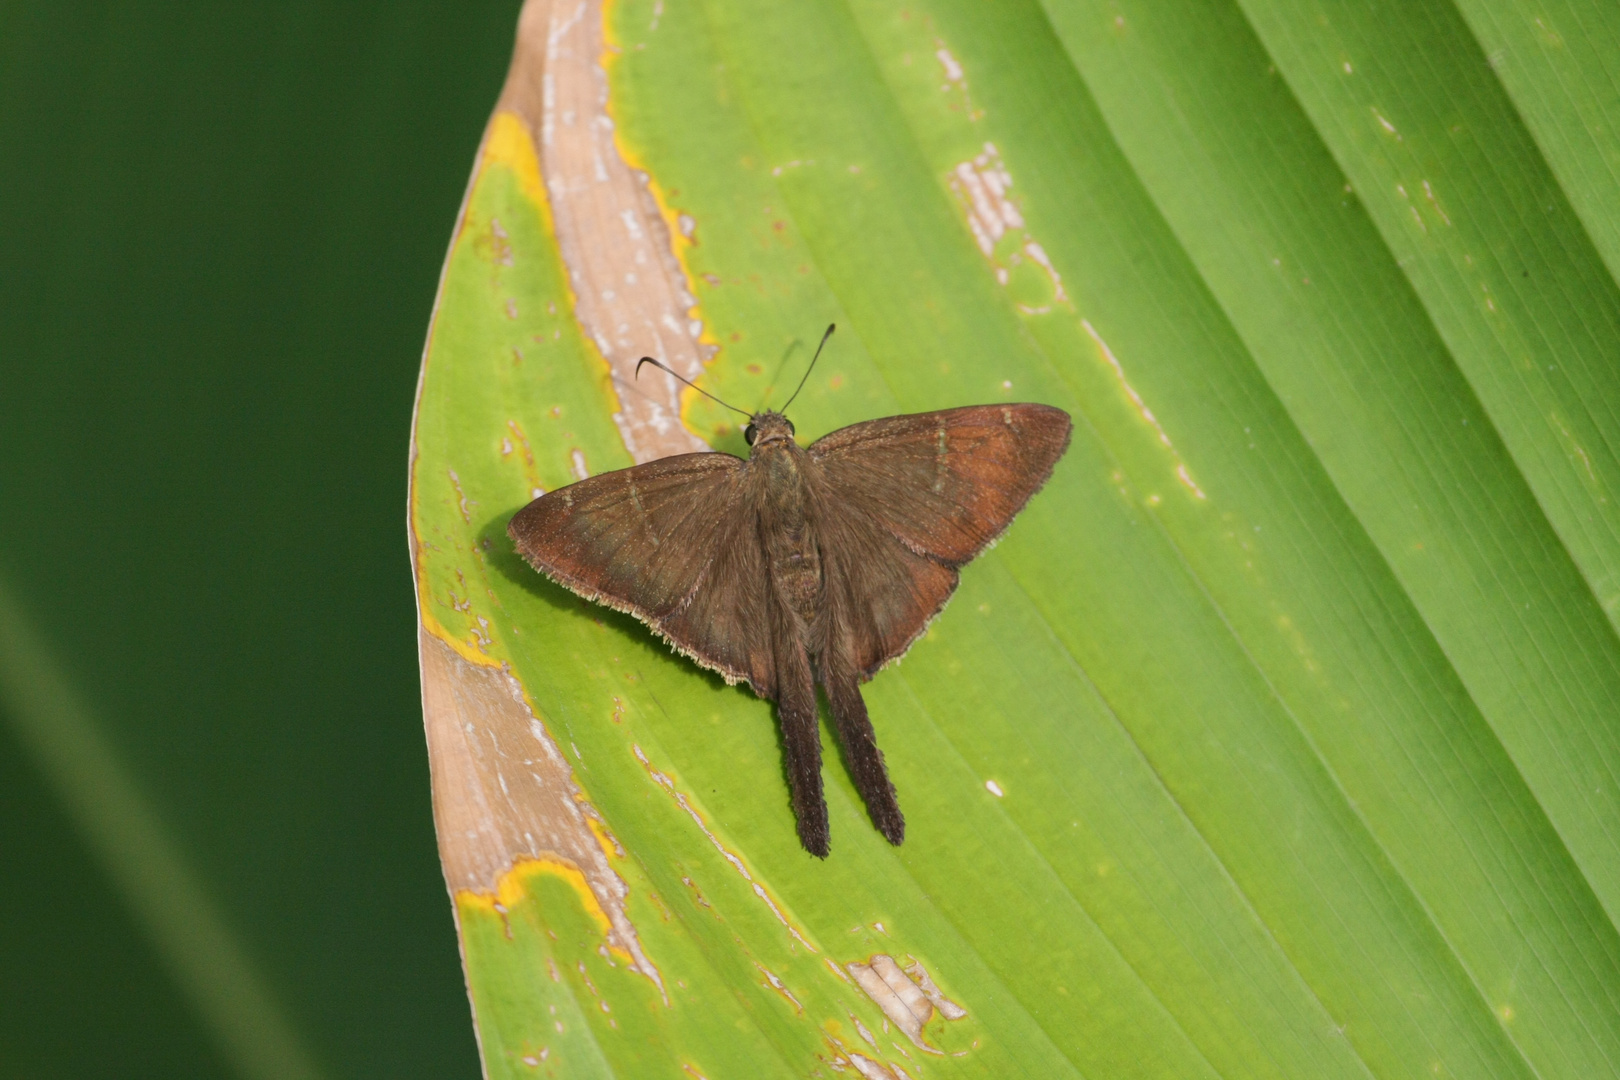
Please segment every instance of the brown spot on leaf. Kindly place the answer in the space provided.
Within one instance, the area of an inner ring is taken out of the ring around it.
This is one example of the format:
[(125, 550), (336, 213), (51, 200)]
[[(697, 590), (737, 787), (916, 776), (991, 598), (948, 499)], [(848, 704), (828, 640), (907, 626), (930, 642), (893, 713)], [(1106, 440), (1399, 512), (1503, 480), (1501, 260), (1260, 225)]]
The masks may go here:
[(451, 892), (494, 894), (504, 873), (524, 859), (541, 859), (577, 869), (606, 919), (608, 943), (630, 955), (635, 968), (663, 989), (660, 974), (642, 950), (636, 931), (625, 912), (626, 885), (609, 864), (594, 808), (581, 796), (568, 764), (541, 721), (529, 707), (518, 681), (499, 667), (471, 662), (424, 628), (418, 635), (425, 725), (429, 750), (435, 822), (444, 874)]

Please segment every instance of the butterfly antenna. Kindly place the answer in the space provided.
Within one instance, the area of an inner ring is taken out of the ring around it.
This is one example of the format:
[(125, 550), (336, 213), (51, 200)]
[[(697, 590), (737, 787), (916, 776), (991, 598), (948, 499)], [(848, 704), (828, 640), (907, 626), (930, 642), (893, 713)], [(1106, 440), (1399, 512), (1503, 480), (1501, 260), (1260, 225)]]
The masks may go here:
[(824, 346), (836, 328), (836, 324), (829, 324), (806, 372), (794, 393), (782, 407), (781, 412), (785, 413), (805, 384), (819, 357)]
[(672, 376), (682, 383), (721, 405), (746, 417), (751, 417), (751, 414), (727, 403), (678, 374), (661, 361), (651, 357), (643, 357), (638, 361), (635, 374), (638, 379), (642, 365), (650, 363)]

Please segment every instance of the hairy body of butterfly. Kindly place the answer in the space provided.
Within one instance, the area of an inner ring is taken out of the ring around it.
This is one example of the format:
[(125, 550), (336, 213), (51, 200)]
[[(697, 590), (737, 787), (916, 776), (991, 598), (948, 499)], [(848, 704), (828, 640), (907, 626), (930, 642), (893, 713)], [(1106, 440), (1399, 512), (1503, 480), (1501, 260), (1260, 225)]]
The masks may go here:
[(508, 531), (530, 565), (583, 597), (634, 614), (684, 654), (733, 682), (743, 681), (778, 706), (798, 835), (807, 851), (825, 858), (829, 850), (815, 686), (822, 685), (857, 788), (877, 828), (893, 844), (901, 844), (906, 826), (858, 686), (906, 651), (957, 588), (959, 568), (996, 539), (1046, 479), (1068, 445), (1072, 424), (1063, 410), (1036, 404), (978, 406), (876, 420), (840, 429), (806, 448), (795, 442), (792, 424), (779, 412), (755, 413), (748, 427), (749, 460), (718, 452), (680, 455), (587, 479), (537, 498), (511, 519)]

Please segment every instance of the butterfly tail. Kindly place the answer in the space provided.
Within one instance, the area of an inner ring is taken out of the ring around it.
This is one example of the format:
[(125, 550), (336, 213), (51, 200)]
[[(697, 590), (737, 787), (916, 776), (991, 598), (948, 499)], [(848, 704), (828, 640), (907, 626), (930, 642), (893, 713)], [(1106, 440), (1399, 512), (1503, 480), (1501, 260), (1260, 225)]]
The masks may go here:
[(876, 745), (875, 736), (854, 672), (845, 665), (836, 663), (829, 666), (824, 683), (838, 733), (853, 779), (875, 825), (890, 843), (897, 846), (904, 842), (905, 820), (899, 807), (895, 790), (888, 776), (882, 753)]
[(779, 633), (776, 652), (777, 704), (785, 751), (786, 765), (799, 838), (806, 851), (820, 858), (828, 857), (830, 846), (828, 815), (823, 793), (818, 712), (812, 670), (803, 646), (793, 638)]

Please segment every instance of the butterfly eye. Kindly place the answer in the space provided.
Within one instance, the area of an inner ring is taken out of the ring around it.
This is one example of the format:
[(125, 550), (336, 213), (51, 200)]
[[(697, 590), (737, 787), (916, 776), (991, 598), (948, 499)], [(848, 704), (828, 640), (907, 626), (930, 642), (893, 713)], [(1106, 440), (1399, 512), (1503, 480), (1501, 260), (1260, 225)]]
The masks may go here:
[(792, 422), (788, 420), (784, 417), (784, 421), (788, 428), (790, 435), (796, 434), (796, 430)]
[(750, 424), (745, 427), (744, 436), (748, 445), (752, 446), (756, 437), (756, 432), (754, 424)]

